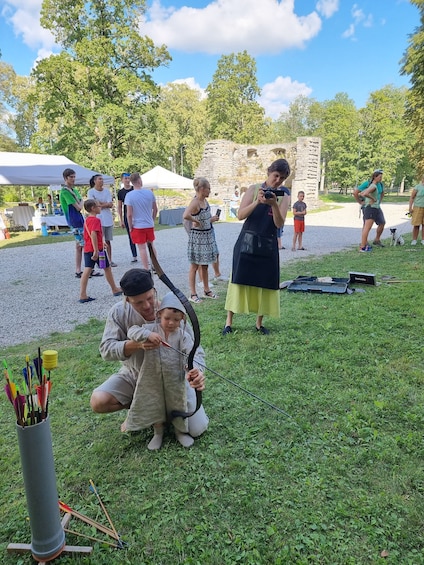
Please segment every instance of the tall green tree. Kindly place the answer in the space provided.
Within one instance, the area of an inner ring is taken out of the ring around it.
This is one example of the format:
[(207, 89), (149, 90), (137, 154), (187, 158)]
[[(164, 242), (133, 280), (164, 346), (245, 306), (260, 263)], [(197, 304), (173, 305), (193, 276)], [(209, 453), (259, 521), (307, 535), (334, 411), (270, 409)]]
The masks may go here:
[(10, 118), (10, 123), (15, 133), (16, 141), (20, 149), (30, 150), (32, 139), (39, 128), (37, 110), (37, 106), (35, 96), (35, 84), (32, 77), (16, 75), (15, 79), (12, 85), (10, 103), (14, 110)]
[(244, 50), (240, 53), (222, 56), (219, 60), (211, 82), (206, 89), (208, 95), (207, 104), (208, 117), (210, 121), (210, 129), (209, 136), (216, 139), (221, 138), (240, 143), (259, 143), (264, 133), (264, 110), (256, 100), (261, 91), (258, 85), (256, 74), (256, 61)]
[(364, 108), (360, 112), (361, 116), (362, 146), (360, 168), (363, 173), (369, 175), (375, 168), (382, 168), (384, 172), (384, 180), (386, 185), (399, 186), (405, 176), (412, 182), (408, 155), (411, 149), (411, 140), (405, 120), (405, 112), (407, 91), (404, 87), (398, 88), (391, 85), (387, 85), (380, 89), (371, 93)]
[(409, 41), (409, 45), (405, 53), (401, 63), (401, 74), (410, 76), (411, 87), (408, 92), (406, 103), (405, 119), (410, 131), (410, 139), (412, 139), (411, 156), (416, 166), (417, 176), (424, 174), (424, 0), (410, 0), (411, 3), (417, 7), (420, 15), (420, 24), (411, 35)]
[(271, 129), (273, 138), (275, 143), (283, 141), (288, 142), (296, 141), (297, 137), (314, 135), (314, 131), (318, 125), (312, 120), (311, 109), (315, 101), (313, 98), (309, 98), (305, 96), (301, 95), (293, 100), (290, 104), (288, 112), (281, 114), (279, 118), (273, 122)]
[[(203, 155), (203, 149), (206, 142), (208, 125), (206, 109), (206, 101), (202, 100), (200, 91), (191, 88), (185, 84), (177, 84), (171, 83), (162, 88), (158, 109), (159, 129), (159, 140), (162, 158), (158, 162), (167, 167), (174, 168), (177, 173), (192, 177), (194, 171), (198, 166)], [(169, 162), (171, 158), (171, 167)]]
[(345, 189), (355, 185), (358, 155), (357, 151), (358, 143), (359, 116), (353, 101), (344, 93), (337, 93), (335, 98), (322, 104), (316, 103), (311, 109), (317, 120), (315, 134), (322, 138), (322, 151), (323, 169), (327, 187), (335, 184)]
[(13, 124), (12, 121), (13, 115), (11, 111), (13, 108), (13, 86), (17, 80), (17, 76), (12, 66), (0, 60), (0, 151), (17, 151), (17, 144), (14, 138)]
[(50, 151), (64, 153), (82, 163), (117, 175), (124, 168), (142, 169), (150, 165), (153, 152), (150, 142), (157, 125), (155, 107), (158, 98), (159, 90), (149, 74), (153, 69), (168, 62), (170, 57), (165, 47), (156, 47), (149, 38), (140, 36), (138, 29), (146, 4), (144, 0), (94, 0), (87, 2), (80, 0), (44, 0), (41, 13), (41, 24), (50, 30), (63, 50), (59, 53), (41, 61), (33, 72), (36, 85), (36, 96), (40, 120), (50, 125), (50, 137), (46, 140), (42, 131), (36, 142), (40, 145), (50, 143)]

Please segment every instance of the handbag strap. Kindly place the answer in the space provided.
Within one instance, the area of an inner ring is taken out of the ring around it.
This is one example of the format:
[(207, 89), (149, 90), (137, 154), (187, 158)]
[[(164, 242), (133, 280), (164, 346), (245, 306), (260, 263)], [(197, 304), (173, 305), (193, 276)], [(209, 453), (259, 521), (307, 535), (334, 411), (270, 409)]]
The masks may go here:
[[(84, 228), (91, 239), (91, 235), (93, 233), (89, 231), (87, 226), (87, 222), (85, 219), (84, 224)], [(106, 245), (105, 241), (102, 236), (103, 249), (100, 251), (104, 251), (106, 254)]]

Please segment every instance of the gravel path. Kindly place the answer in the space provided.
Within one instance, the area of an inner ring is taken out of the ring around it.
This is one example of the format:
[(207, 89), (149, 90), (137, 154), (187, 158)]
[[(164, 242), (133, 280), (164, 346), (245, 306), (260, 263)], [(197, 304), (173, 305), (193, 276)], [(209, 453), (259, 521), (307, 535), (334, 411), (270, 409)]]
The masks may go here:
[[(0, 346), (7, 346), (26, 342), (48, 336), (53, 332), (71, 332), (77, 324), (85, 323), (91, 318), (105, 319), (109, 309), (119, 298), (113, 297), (104, 276), (89, 280), (88, 293), (97, 299), (89, 304), (79, 304), (79, 280), (74, 277), (74, 242), (58, 242), (54, 244), (0, 249)], [(293, 232), (293, 219), (288, 220), (283, 238), (283, 244), (287, 249), (281, 251), (281, 261), (287, 262), (310, 256), (322, 255), (357, 246), (360, 240), (362, 221), (358, 216), (358, 206), (353, 202), (335, 210), (307, 215), (304, 239), (305, 251), (290, 252)], [(169, 277), (184, 293), (188, 294), (188, 262), (186, 257), (187, 235), (182, 225), (157, 232), (156, 247), (160, 263)], [(222, 273), (228, 276), (230, 271), (233, 245), (242, 226), (241, 222), (221, 223), (215, 225), (220, 257)], [(117, 284), (126, 270), (141, 263), (131, 264), (127, 235), (115, 237), (113, 241), (113, 259), (119, 265), (112, 270)], [(384, 204), (384, 209), (387, 225), (383, 238), (390, 237), (389, 227), (398, 227), (400, 233), (410, 233), (410, 223), (405, 216), (406, 204)], [(166, 288), (160, 281), (157, 285), (160, 296), (166, 292)], [(224, 294), (225, 285), (221, 285), (220, 293)]]

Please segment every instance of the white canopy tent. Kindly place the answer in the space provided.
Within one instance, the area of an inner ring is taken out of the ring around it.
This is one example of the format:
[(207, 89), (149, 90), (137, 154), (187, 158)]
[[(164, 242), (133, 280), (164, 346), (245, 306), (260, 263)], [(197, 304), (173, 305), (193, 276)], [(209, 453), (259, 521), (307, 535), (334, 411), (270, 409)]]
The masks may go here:
[(147, 188), (172, 189), (176, 190), (181, 189), (193, 189), (193, 180), (172, 172), (160, 166), (157, 166), (149, 171), (141, 175), (143, 184)]
[[(63, 172), (67, 167), (76, 171), (76, 185), (89, 185), (89, 180), (92, 176), (99, 173), (81, 166), (75, 163), (64, 156), (36, 154), (30, 153), (0, 152), (0, 185), (12, 185), (16, 186), (23, 185), (41, 186), (60, 185), (63, 181)], [(114, 184), (114, 180), (113, 176), (103, 175), (104, 183), (110, 185)]]
[[(92, 176), (99, 173), (81, 166), (63, 156), (12, 152), (0, 152), (0, 185), (25, 186), (47, 186), (50, 193), (61, 188), (63, 181), (63, 172), (67, 167), (76, 171), (76, 185), (89, 185), (89, 181)], [(26, 205), (20, 205), (12, 208), (12, 218), (15, 225), (21, 225), (28, 229), (29, 223), (33, 223), (34, 229), (40, 229), (40, 217), (36, 217), (34, 207)], [(67, 225), (63, 215), (44, 216), (45, 223), (51, 219), (51, 225)], [(105, 184), (113, 185), (115, 179), (111, 176), (103, 175)]]

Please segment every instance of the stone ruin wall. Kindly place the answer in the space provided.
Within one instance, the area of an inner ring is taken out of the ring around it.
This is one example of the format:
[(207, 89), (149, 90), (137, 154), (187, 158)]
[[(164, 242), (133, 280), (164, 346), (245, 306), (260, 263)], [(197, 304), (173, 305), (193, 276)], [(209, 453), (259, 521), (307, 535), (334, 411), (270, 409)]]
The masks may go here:
[(275, 160), (279, 158), (287, 159), (291, 168), (291, 174), (284, 184), (292, 190), (292, 203), (296, 200), (297, 193), (302, 189), (305, 193), (305, 199), (310, 209), (318, 206), (318, 190), (320, 179), (320, 165), (321, 139), (317, 137), (298, 137), (296, 142), (290, 143), (259, 145), (244, 145), (224, 140), (212, 140), (206, 144), (201, 162), (195, 173), (195, 177), (204, 177), (208, 179), (211, 185), (211, 196), (220, 199), (225, 203), (229, 201), (236, 186), (242, 193), (250, 184), (261, 183), (266, 179), (268, 166)]

